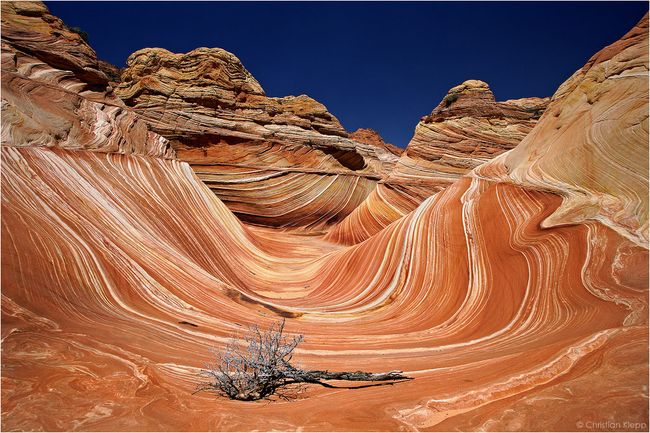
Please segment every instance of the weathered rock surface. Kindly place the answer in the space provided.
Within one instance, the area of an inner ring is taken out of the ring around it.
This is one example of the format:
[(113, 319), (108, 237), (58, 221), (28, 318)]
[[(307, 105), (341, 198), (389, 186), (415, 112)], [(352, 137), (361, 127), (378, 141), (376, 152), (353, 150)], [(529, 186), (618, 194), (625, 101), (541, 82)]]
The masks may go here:
[[(627, 161), (647, 158), (648, 124), (641, 113), (648, 110), (647, 16), (628, 36), (602, 51), (555, 94), (552, 106), (518, 148), (474, 170), (361, 244), (348, 247), (325, 242), (321, 238), (242, 224), (186, 163), (130, 144), (139, 130), (127, 127), (120, 142), (113, 133), (36, 141), (29, 122), (14, 122), (1, 148), (2, 430), (205, 431), (315, 431), (590, 430), (589, 422), (621, 422), (619, 429), (644, 430), (648, 423), (648, 248), (637, 240), (644, 232), (643, 197), (648, 195), (647, 168)], [(287, 331), (306, 335), (294, 359), (306, 368), (379, 371), (401, 369), (416, 380), (396, 385), (351, 390), (310, 388), (295, 401), (264, 404), (219, 400), (209, 394), (192, 394), (211, 347), (222, 348), (243, 325), (267, 326), (279, 316), (287, 317)], [(48, 98), (36, 99), (38, 92), (61, 91), (57, 104), (109, 98), (104, 92), (84, 90), (84, 81), (25, 54), (4, 40), (3, 59), (9, 51), (43, 69), (23, 68), (2, 75), (3, 99), (6, 80), (21, 78), (32, 85), (19, 93), (22, 111), (30, 108), (51, 131), (63, 130)], [(572, 126), (570, 138), (584, 146), (574, 150), (577, 173), (555, 174), (550, 160), (574, 170), (553, 144), (558, 119)], [(577, 206), (577, 194), (607, 194), (623, 203), (618, 214), (604, 208), (580, 219), (562, 209)], [(581, 171), (589, 153), (607, 152), (609, 177), (594, 177)], [(3, 2), (3, 33), (19, 16)], [(85, 105), (65, 112), (73, 126), (82, 123)], [(595, 135), (603, 121), (616, 130)], [(69, 91), (51, 83), (76, 83)], [(118, 111), (105, 113), (109, 126)]]
[(501, 102), (496, 102), (493, 94), (486, 83), (478, 80), (470, 80), (452, 88), (430, 115), (423, 117), (416, 127), (414, 135), (392, 172), (378, 184), (376, 188), (360, 206), (328, 234), (328, 240), (345, 244), (354, 244), (367, 239), (391, 223), (415, 209), (424, 199), (439, 192), (474, 168), (515, 147), (533, 128), (549, 102), (549, 98), (526, 98)]
[(385, 143), (382, 137), (375, 131), (369, 128), (360, 128), (355, 131), (349, 134), (349, 138), (353, 139), (353, 140), (371, 145), (382, 148), (399, 157), (405, 150), (394, 145), (389, 143)]
[(565, 197), (562, 205), (545, 223), (549, 225), (570, 224), (593, 219), (599, 220), (640, 245), (648, 246), (648, 158), (641, 156), (648, 154), (648, 23), (645, 19), (620, 40), (593, 56), (586, 65), (560, 86), (537, 128), (515, 149), (477, 170), (477, 175), (513, 182), (519, 185), (553, 191)]
[(244, 221), (267, 226), (324, 228), (342, 219), (364, 200), (380, 178), (392, 169), (398, 158), (387, 145), (351, 139), (339, 122), (324, 106), (306, 95), (277, 98), (267, 97), (260, 85), (233, 54), (218, 48), (199, 48), (185, 54), (174, 54), (161, 48), (146, 48), (131, 55), (116, 92), (154, 131), (169, 139), (179, 159), (190, 163), (202, 180)]
[(149, 131), (148, 126), (129, 111), (119, 99), (111, 95), (108, 79), (103, 72), (94, 52), (77, 34), (68, 30), (61, 20), (51, 15), (43, 4), (31, 2), (2, 2), (2, 146), (40, 146), (90, 150), (104, 152), (127, 153), (173, 158), (174, 154), (166, 139)]
[(108, 83), (109, 79), (100, 69), (95, 53), (82, 39), (80, 35), (72, 31), (64, 25), (62, 21), (50, 14), (45, 5), (39, 2), (7, 2), (3, 4), (2, 31), (2, 40), (11, 44), (14, 48), (39, 60), (57, 69), (70, 71), (73, 76), (86, 83), (86, 87), (96, 86), (103, 89)]

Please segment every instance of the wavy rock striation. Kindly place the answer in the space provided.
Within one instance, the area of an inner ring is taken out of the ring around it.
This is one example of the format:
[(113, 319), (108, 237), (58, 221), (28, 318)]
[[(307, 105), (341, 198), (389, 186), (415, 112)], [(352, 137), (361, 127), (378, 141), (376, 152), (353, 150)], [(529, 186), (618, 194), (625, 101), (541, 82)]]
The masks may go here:
[(3, 2), (2, 10), (2, 144), (16, 146), (40, 146), (90, 150), (102, 152), (129, 153), (162, 157), (173, 157), (174, 153), (166, 139), (150, 131), (145, 123), (141, 121), (117, 98), (112, 95), (107, 76), (103, 72), (94, 52), (78, 35), (67, 28), (61, 20), (51, 15), (43, 4), (30, 2)]
[(501, 102), (496, 102), (493, 94), (486, 83), (476, 80), (469, 80), (451, 89), (430, 115), (423, 117), (416, 127), (414, 135), (392, 172), (382, 180), (364, 202), (351, 214), (329, 233), (328, 240), (344, 244), (355, 244), (369, 238), (391, 223), (412, 211), (426, 198), (439, 192), (474, 168), (515, 147), (532, 129), (548, 104), (549, 98), (526, 98)]
[[(524, 159), (516, 150), (463, 176), (363, 243), (347, 247), (297, 233), (244, 225), (184, 161), (139, 151), (141, 147), (111, 147), (115, 135), (107, 134), (77, 144), (47, 145), (31, 138), (29, 122), (16, 122), (2, 147), (1, 241), (2, 245), (2, 430), (329, 431), (580, 430), (595, 422), (621, 422), (620, 429), (642, 430), (648, 423), (648, 249), (635, 238), (640, 228), (623, 226), (619, 217), (629, 211), (642, 222), (643, 205), (621, 207), (621, 214), (605, 214), (569, 221), (558, 216), (568, 204), (575, 206), (575, 190), (596, 195), (604, 185), (587, 176), (566, 177), (550, 186), (540, 184), (538, 168), (521, 175), (513, 161), (526, 160), (531, 167), (543, 167), (554, 148), (546, 138), (559, 118), (547, 113), (523, 143), (530, 152)], [(400, 369), (416, 380), (393, 386), (351, 390), (310, 388), (295, 401), (265, 404), (219, 400), (208, 394), (192, 394), (211, 347), (224, 347), (231, 334), (250, 324), (267, 326), (279, 316), (286, 317), (288, 331), (306, 335), (294, 358), (305, 368), (380, 371)], [(621, 110), (648, 90), (647, 75), (637, 74), (592, 83), (599, 97), (591, 104), (565, 86), (553, 97), (552, 109), (567, 110), (563, 121), (585, 126), (572, 130), (572, 138), (593, 150), (624, 145), (626, 158), (641, 159), (647, 157), (648, 128), (642, 120), (632, 133), (593, 137), (594, 124), (578, 119), (628, 119), (636, 126), (637, 110)], [(630, 71), (633, 64), (647, 66), (647, 17), (621, 41), (601, 51), (574, 79), (578, 89), (591, 71)], [(625, 204), (647, 193), (647, 173), (640, 164), (626, 166), (609, 162), (615, 184), (608, 192)], [(69, 71), (45, 63), (41, 81), (20, 95), (36, 108), (46, 103), (34, 95), (58, 87), (48, 83)], [(23, 15), (3, 3), (3, 32)], [(59, 104), (88, 98), (82, 89), (63, 92)], [(29, 67), (10, 74), (28, 76)], [(152, 142), (163, 139), (151, 131)], [(108, 124), (118, 113), (110, 110)], [(4, 48), (19, 51), (8, 41)]]
[(564, 197), (563, 204), (546, 223), (551, 226), (597, 219), (641, 245), (648, 244), (648, 159), (642, 156), (648, 154), (648, 21), (644, 20), (623, 38), (593, 56), (586, 65), (560, 86), (542, 119), (541, 124), (515, 149), (477, 170), (477, 175), (555, 192)]
[(325, 228), (342, 219), (367, 197), (380, 178), (391, 170), (397, 159), (393, 148), (367, 140), (355, 141), (324, 106), (306, 95), (277, 98), (267, 97), (260, 85), (233, 54), (218, 48), (199, 48), (184, 54), (174, 54), (159, 48), (146, 48), (131, 55), (116, 92), (154, 131), (169, 139), (179, 159), (189, 162), (198, 175), (242, 220), (263, 226)]

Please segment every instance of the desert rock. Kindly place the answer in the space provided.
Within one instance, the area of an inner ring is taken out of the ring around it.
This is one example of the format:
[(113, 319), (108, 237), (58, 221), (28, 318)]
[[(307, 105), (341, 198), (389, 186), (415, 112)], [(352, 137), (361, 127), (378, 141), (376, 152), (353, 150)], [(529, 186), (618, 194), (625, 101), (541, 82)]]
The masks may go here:
[(355, 244), (368, 238), (396, 220), (412, 211), (426, 198), (441, 191), (474, 168), (515, 147), (533, 128), (549, 102), (549, 98), (526, 98), (496, 103), (494, 96), (487, 83), (477, 80), (469, 80), (451, 89), (430, 115), (423, 117), (416, 127), (413, 137), (391, 173), (381, 181), (361, 205), (328, 234), (329, 240), (346, 244)]
[[(151, 120), (73, 73), (23, 51), (18, 24), (44, 14), (42, 5), (16, 6), (2, 3), (2, 30), (17, 36), (3, 42), (3, 135), (1, 152), (2, 430), (57, 431), (436, 431), (580, 430), (586, 420), (620, 420), (634, 426), (648, 425), (648, 247), (643, 241), (647, 225), (648, 83), (647, 16), (620, 41), (602, 50), (558, 90), (545, 114), (517, 147), (451, 181), (383, 229), (352, 247), (326, 241), (319, 235), (244, 224), (187, 163), (175, 157), (169, 141), (150, 129)], [(282, 316), (288, 332), (306, 336), (294, 359), (305, 368), (376, 371), (402, 370), (415, 380), (394, 385), (351, 389), (310, 387), (293, 401), (258, 403), (224, 400), (205, 393), (194, 394), (200, 369), (212, 359), (211, 348), (224, 348), (231, 336), (254, 324), (266, 328)], [(199, 136), (193, 114), (178, 136)], [(270, 187), (268, 201), (283, 202), (288, 189)], [(323, 207), (351, 193), (336, 187)], [(298, 140), (295, 155), (299, 166), (308, 147)], [(309, 178), (302, 176), (289, 188), (310, 188)], [(241, 71), (235, 75), (253, 87)], [(606, 171), (588, 171), (590, 163)]]
[(175, 155), (166, 139), (151, 132), (145, 123), (141, 121), (117, 98), (109, 94), (108, 79), (103, 72), (94, 52), (77, 34), (68, 30), (61, 20), (49, 14), (44, 4), (31, 2), (2, 2), (2, 145), (21, 146), (38, 146), (90, 150), (102, 152), (129, 153), (170, 158)]
[(339, 122), (322, 104), (305, 95), (277, 98), (267, 97), (262, 87), (233, 54), (218, 48), (199, 48), (184, 54), (175, 54), (161, 48), (147, 48), (131, 55), (116, 92), (155, 132), (169, 139), (179, 159), (189, 162), (203, 181), (244, 221), (264, 226), (326, 228), (342, 219), (367, 197), (379, 179), (391, 170), (398, 158), (388, 147), (351, 139)]

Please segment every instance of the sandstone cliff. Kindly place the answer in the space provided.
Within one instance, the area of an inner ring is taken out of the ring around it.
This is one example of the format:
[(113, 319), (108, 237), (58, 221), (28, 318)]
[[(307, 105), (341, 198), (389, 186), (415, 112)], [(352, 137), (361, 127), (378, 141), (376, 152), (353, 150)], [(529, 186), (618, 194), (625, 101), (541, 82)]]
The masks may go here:
[(382, 148), (397, 156), (400, 156), (404, 150), (394, 145), (389, 143), (385, 143), (382, 137), (375, 131), (369, 128), (360, 128), (355, 131), (349, 134), (349, 138), (359, 142), (365, 143), (377, 147)]
[[(46, 63), (62, 46), (49, 36), (61, 24), (39, 4), (3, 3), (2, 8), (3, 59), (3, 113), (22, 115), (4, 125), (1, 154), (2, 430), (185, 431), (375, 431), (577, 430), (585, 420), (624, 420), (632, 425), (648, 425), (648, 248), (642, 240), (647, 226), (648, 84), (648, 16), (620, 41), (602, 50), (556, 92), (549, 108), (518, 147), (472, 170), (361, 244), (345, 247), (309, 235), (244, 225), (196, 175), (187, 163), (174, 159), (166, 139), (140, 125), (136, 115), (111, 96), (107, 86), (76, 75), (71, 67)], [(210, 347), (223, 348), (232, 334), (251, 324), (266, 327), (279, 317), (287, 318), (286, 331), (306, 335), (294, 359), (304, 367), (334, 370), (404, 370), (416, 380), (396, 385), (351, 390), (310, 387), (293, 402), (249, 403), (220, 400), (209, 394), (193, 394), (200, 368), (211, 359)], [(29, 54), (20, 48), (41, 39), (50, 41), (38, 49), (53, 53)], [(62, 37), (71, 51), (86, 50), (72, 35)]]
[(595, 219), (601, 221), (641, 245), (648, 245), (648, 158), (640, 156), (648, 154), (648, 39), (648, 23), (647, 18), (621, 39), (593, 56), (583, 68), (578, 71), (559, 87), (539, 125), (517, 148), (477, 170), (477, 175), (494, 177), (520, 185), (553, 191), (563, 196), (563, 204), (545, 223), (549, 225), (571, 224)]
[(141, 121), (117, 98), (112, 95), (108, 77), (103, 72), (94, 52), (78, 35), (67, 28), (61, 20), (51, 15), (43, 4), (31, 2), (2, 2), (2, 146), (39, 146), (168, 157), (173, 157), (174, 153), (166, 139), (150, 131), (145, 123)]
[(327, 239), (344, 244), (354, 244), (369, 238), (385, 227), (413, 210), (426, 198), (439, 192), (476, 167), (513, 148), (530, 132), (546, 108), (550, 98), (527, 98), (497, 102), (487, 83), (476, 80), (469, 80), (451, 89), (430, 115), (423, 117), (416, 127), (413, 137), (391, 173), (378, 184), (376, 188), (360, 206), (328, 234)]
[(236, 56), (220, 48), (199, 48), (185, 54), (174, 54), (160, 48), (147, 48), (131, 55), (116, 92), (151, 129), (169, 140), (180, 160), (189, 162), (199, 176), (242, 220), (266, 226), (324, 228), (342, 219), (364, 200), (380, 178), (391, 170), (398, 158), (389, 147), (366, 141), (352, 139), (334, 116), (321, 104), (306, 95), (277, 98), (267, 97), (261, 86), (245, 68)]

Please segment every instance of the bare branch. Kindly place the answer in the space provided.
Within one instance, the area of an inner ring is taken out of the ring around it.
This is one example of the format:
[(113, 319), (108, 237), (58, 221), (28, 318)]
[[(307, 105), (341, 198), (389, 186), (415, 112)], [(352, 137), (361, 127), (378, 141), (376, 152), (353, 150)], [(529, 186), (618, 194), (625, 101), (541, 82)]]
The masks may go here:
[[(291, 364), (294, 349), (303, 341), (303, 334), (288, 338), (283, 335), (285, 324), (284, 318), (281, 322), (274, 323), (265, 333), (256, 326), (251, 327), (249, 334), (242, 340), (246, 345), (245, 350), (238, 340), (233, 338), (223, 351), (215, 351), (216, 362), (208, 365), (201, 371), (201, 375), (210, 379), (206, 382), (199, 383), (195, 392), (211, 391), (231, 399), (251, 401), (267, 398), (274, 395), (287, 400), (293, 398), (304, 389), (304, 384), (316, 384), (330, 388), (358, 388), (396, 383), (396, 381), (409, 380), (401, 371), (392, 371), (384, 373), (352, 372), (332, 372), (320, 370), (304, 370), (296, 367)], [(336, 386), (323, 382), (325, 380), (362, 381), (391, 381), (387, 383), (350, 387)]]

